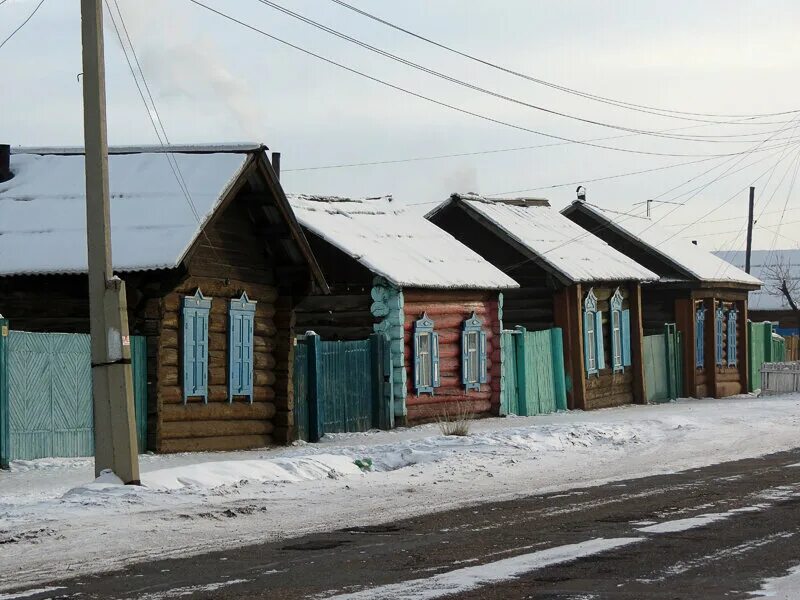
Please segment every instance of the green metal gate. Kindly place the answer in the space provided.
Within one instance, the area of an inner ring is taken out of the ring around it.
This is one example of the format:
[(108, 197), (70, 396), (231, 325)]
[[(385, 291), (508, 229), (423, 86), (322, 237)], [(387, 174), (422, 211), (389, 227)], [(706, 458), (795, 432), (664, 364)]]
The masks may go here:
[[(5, 466), (9, 460), (60, 457), (91, 456), (94, 452), (90, 341), (89, 335), (9, 331), (7, 322), (1, 324), (4, 335), (0, 336), (0, 465)], [(144, 338), (134, 338), (132, 352), (134, 367), (134, 386), (137, 423), (137, 438), (143, 450), (146, 440), (146, 350)]]
[(513, 414), (524, 416), (552, 413), (558, 410), (566, 410), (566, 387), (563, 358), (563, 347), (562, 330), (558, 328), (543, 331), (529, 332), (520, 327), (515, 330), (502, 332), (501, 346), (502, 360), (501, 403), (501, 414)]
[(383, 335), (375, 334), (366, 340), (350, 341), (323, 341), (316, 335), (308, 335), (298, 338), (295, 350), (294, 375), (294, 415), (298, 438), (310, 441), (316, 441), (327, 433), (352, 432), (366, 431), (373, 427), (391, 428), (391, 404), (385, 393), (387, 385), (385, 356), (388, 352), (388, 341)]
[(657, 403), (668, 402), (678, 398), (681, 394), (683, 388), (682, 359), (682, 339), (674, 324), (666, 324), (664, 333), (643, 337), (643, 351), (646, 399), (648, 403)]
[(748, 321), (748, 337), (749, 391), (754, 391), (762, 388), (761, 373), (761, 366), (766, 362), (782, 362), (785, 358), (785, 342), (783, 338), (774, 333), (774, 325), (770, 322), (754, 322)]

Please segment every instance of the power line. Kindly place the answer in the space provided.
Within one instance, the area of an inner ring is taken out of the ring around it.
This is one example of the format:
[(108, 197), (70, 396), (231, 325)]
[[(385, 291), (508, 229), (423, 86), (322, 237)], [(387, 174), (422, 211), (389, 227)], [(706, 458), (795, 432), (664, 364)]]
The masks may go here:
[(188, 0), (193, 3), (228, 20), (305, 54), (349, 72), (403, 93), (449, 109), (493, 123), (514, 129), (566, 142), (625, 153), (641, 155), (696, 158), (705, 157), (718, 157), (735, 156), (739, 153), (709, 154), (687, 154), (654, 152), (615, 147), (592, 143), (547, 133), (498, 119), (460, 107), (402, 87), (343, 64), (282, 39), (248, 23), (209, 6), (198, 0)]
[(0, 49), (18, 32), (30, 21), (37, 12), (44, 2), (46, 0), (40, 0), (40, 1), (27, 18), (3, 40), (0, 44)]
[[(656, 107), (622, 101), (585, 92), (543, 80), (478, 57), (416, 33), (383, 19), (340, 0), (331, 0), (337, 4), (370, 19), (420, 40), (460, 56), (517, 77), (564, 92), (619, 107), (669, 118), (683, 118), (687, 120), (700, 120), (685, 118), (693, 117), (739, 118), (744, 117), (751, 119), (792, 114), (800, 112), (797, 110), (749, 115), (736, 115), (692, 112), (664, 109)], [(718, 121), (710, 121), (716, 123), (725, 123)], [(674, 115), (685, 115), (685, 117), (680, 117)]]
[[(170, 142), (140, 63), (117, 0), (113, 0), (127, 41), (150, 103), (148, 104), (132, 63), (115, 18), (108, 1), (104, 1), (130, 71), (158, 141), (162, 148), (166, 149)], [(172, 152), (164, 152), (165, 156), (178, 185), (204, 237), (217, 258), (221, 261), (220, 255), (203, 227), (202, 219), (192, 199), (188, 186), (182, 173), (177, 159)]]
[(650, 130), (638, 129), (587, 118), (563, 112), (535, 104), (497, 92), (446, 74), (377, 47), (327, 26), (301, 14), (284, 7), (270, 0), (257, 0), (263, 4), (320, 30), (370, 51), (433, 76), (477, 92), (482, 93), (527, 108), (592, 125), (644, 135), (684, 141), (718, 143), (750, 143), (754, 140), (726, 139), (769, 134), (777, 131), (771, 131), (743, 134), (710, 135), (694, 137), (677, 134), (667, 134)]

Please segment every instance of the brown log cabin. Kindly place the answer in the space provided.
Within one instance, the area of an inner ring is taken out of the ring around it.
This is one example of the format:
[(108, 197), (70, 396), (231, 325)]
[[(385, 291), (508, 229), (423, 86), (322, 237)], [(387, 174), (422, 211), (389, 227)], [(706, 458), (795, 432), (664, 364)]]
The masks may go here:
[[(109, 156), (113, 265), (126, 284), (130, 334), (147, 337), (147, 448), (156, 452), (228, 450), (260, 447), (292, 440), (294, 307), (306, 294), (328, 292), (325, 281), (266, 154), (266, 147), (259, 145), (111, 149)], [(17, 150), (10, 156), (11, 178), (0, 185), (0, 310), (14, 329), (37, 332), (89, 333), (89, 311), (86, 270), (84, 163), (82, 149), (46, 150)]]
[(761, 281), (691, 242), (676, 236), (645, 217), (618, 215), (582, 201), (575, 201), (562, 212), (565, 216), (586, 230), (599, 237), (627, 256), (658, 274), (660, 280), (642, 285), (643, 327), (645, 334), (663, 333), (666, 323), (674, 323), (682, 338), (683, 352), (684, 394), (688, 397), (702, 398), (707, 397), (721, 398), (747, 392), (749, 371), (747, 345), (748, 293), (761, 287)]
[(516, 282), (432, 223), (399, 207), (390, 197), (357, 199), (310, 196), (289, 196), (290, 201), (332, 290), (329, 295), (310, 295), (297, 306), (296, 330), (298, 334), (311, 330), (329, 340), (359, 340), (376, 331), (390, 338), (393, 369), (391, 390), (395, 424), (411, 424), (429, 421), (459, 412), (476, 416), (498, 415), (500, 400), (500, 321), (503, 292), (517, 287)]
[(472, 194), (456, 194), (428, 214), (427, 218), (462, 242), (519, 283), (521, 288), (505, 292), (502, 325), (508, 330), (520, 325), (531, 331), (561, 328), (564, 342), (564, 360), (569, 409), (589, 409), (645, 402), (642, 350), (641, 282), (656, 280), (656, 275), (584, 231), (549, 206), (548, 200), (536, 199), (491, 200)]

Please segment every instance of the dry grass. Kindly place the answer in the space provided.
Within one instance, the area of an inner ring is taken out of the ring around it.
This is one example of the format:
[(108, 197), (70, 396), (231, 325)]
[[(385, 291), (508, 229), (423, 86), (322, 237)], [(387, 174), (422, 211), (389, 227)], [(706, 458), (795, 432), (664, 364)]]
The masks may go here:
[(437, 415), (437, 421), (442, 435), (449, 436), (465, 436), (469, 435), (471, 424), (475, 416), (469, 405), (459, 402), (452, 403), (446, 402), (439, 407), (439, 411)]

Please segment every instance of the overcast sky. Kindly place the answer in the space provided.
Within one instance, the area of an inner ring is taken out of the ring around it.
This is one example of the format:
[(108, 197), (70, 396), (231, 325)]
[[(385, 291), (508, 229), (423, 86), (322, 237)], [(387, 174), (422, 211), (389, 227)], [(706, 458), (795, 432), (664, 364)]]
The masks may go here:
[[(709, 249), (742, 249), (748, 186), (756, 180), (758, 212), (764, 211), (755, 234), (756, 248), (797, 247), (800, 239), (800, 183), (791, 191), (800, 148), (792, 138), (800, 113), (760, 119), (763, 124), (717, 125), (634, 112), (567, 94), (479, 65), (369, 20), (328, 0), (275, 0), (279, 4), (358, 39), (461, 80), (531, 104), (622, 127), (655, 131), (680, 128), (679, 135), (723, 136), (713, 143), (634, 135), (596, 143), (640, 151), (684, 156), (643, 155), (574, 144), (383, 165), (300, 171), (291, 169), (545, 145), (557, 140), (467, 115), (394, 90), (282, 45), (184, 0), (118, 0), (165, 128), (172, 142), (259, 141), (282, 153), (283, 181), (288, 192), (364, 196), (388, 194), (427, 209), (454, 192), (499, 193), (527, 189), (514, 195), (547, 196), (559, 209), (575, 197), (576, 182), (707, 158), (711, 155), (751, 152), (639, 175), (586, 183), (589, 201), (619, 211), (644, 210), (638, 203), (652, 197), (686, 203), (655, 205), (654, 216), (681, 236), (696, 239)], [(800, 3), (793, 1), (598, 1), (348, 0), (351, 4), (439, 42), (540, 79), (627, 102), (695, 113), (750, 115), (799, 109)], [(47, 0), (29, 23), (0, 50), (0, 141), (17, 145), (82, 145), (79, 0)], [(311, 27), (254, 0), (202, 0), (227, 14), (311, 51), (411, 91), (509, 124), (577, 140), (626, 135), (624, 131), (567, 119), (474, 91), (404, 66)], [(109, 139), (111, 144), (155, 144), (156, 138), (111, 24), (106, 20), (106, 48)], [(30, 14), (40, 0), (9, 0), (0, 7), (0, 42)], [(775, 232), (785, 206), (784, 226)]]

